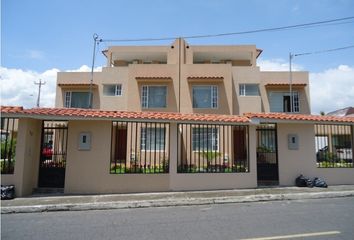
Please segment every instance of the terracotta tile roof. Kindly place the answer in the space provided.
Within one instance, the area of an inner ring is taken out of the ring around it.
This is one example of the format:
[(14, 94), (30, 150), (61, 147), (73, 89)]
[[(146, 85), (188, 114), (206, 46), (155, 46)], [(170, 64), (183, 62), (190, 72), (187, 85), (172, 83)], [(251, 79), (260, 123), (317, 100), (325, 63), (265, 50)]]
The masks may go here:
[(144, 112), (122, 111), (107, 111), (95, 109), (63, 108), (41, 108), (23, 109), (22, 107), (14, 106), (1, 106), (1, 115), (5, 114), (5, 117), (30, 117), (42, 119), (47, 118), (56, 119), (54, 118), (69, 119), (100, 119), (121, 120), (166, 121), (195, 122), (205, 122), (240, 123), (249, 123), (253, 119), (267, 120), (276, 122), (278, 120), (286, 122), (302, 121), (309, 122), (325, 122), (354, 123), (354, 117), (319, 116), (319, 115), (288, 114), (284, 113), (246, 113), (242, 116), (234, 115), (208, 114), (185, 113), (169, 112)]
[(24, 110), (22, 106), (1, 106), (0, 109), (1, 109), (1, 113), (19, 113), (23, 111)]
[[(58, 86), (61, 87), (89, 87), (90, 85), (90, 83), (59, 83)], [(99, 85), (95, 84), (92, 84), (93, 87), (97, 87)]]
[(187, 122), (185, 121), (198, 122), (216, 122), (239, 123), (249, 123), (249, 118), (242, 116), (228, 115), (206, 114), (187, 114), (172, 112), (143, 112), (121, 111), (107, 111), (91, 109), (65, 108), (42, 108), (22, 109), (22, 111), (15, 111), (10, 107), (3, 107), (1, 110), (2, 114), (7, 113), (14, 113), (24, 115), (34, 116), (53, 117), (61, 117), (87, 119), (111, 119), (142, 120), (176, 121)]
[(221, 80), (225, 78), (221, 76), (190, 76), (186, 78), (189, 80), (198, 79), (217, 79)]
[(243, 114), (250, 119), (254, 118), (263, 119), (276, 120), (297, 121), (301, 121), (320, 122), (343, 122), (354, 123), (354, 118), (349, 117), (345, 118), (332, 116), (309, 115), (299, 114), (277, 113), (276, 113), (247, 113)]
[(168, 79), (172, 80), (172, 77), (168, 76), (138, 76), (134, 78), (139, 79)]
[[(287, 83), (269, 83), (264, 86), (268, 87), (287, 87), (291, 84)], [(293, 83), (292, 86), (297, 87), (304, 87), (308, 85), (305, 83)]]

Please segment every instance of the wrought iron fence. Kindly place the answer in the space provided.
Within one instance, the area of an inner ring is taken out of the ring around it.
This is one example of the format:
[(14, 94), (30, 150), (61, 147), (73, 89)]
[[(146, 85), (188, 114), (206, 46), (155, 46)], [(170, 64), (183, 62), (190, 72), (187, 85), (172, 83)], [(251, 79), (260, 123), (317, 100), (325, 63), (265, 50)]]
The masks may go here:
[(278, 168), (278, 155), (277, 151), (278, 147), (277, 140), (277, 125), (272, 123), (263, 123), (258, 125), (256, 130), (257, 132), (257, 180), (262, 182), (271, 181), (278, 181), (279, 177)]
[(353, 137), (352, 126), (348, 125), (335, 125), (315, 124), (315, 145), (317, 166), (321, 168), (349, 168), (353, 167)]
[(178, 124), (178, 152), (177, 173), (224, 173), (245, 172), (249, 172), (248, 149), (248, 126), (238, 125), (196, 124)]
[(67, 154), (68, 136), (68, 121), (43, 121), (42, 130), (40, 154), (39, 173), (38, 187), (56, 187), (60, 188), (64, 187)]
[(111, 152), (110, 173), (125, 174), (133, 173), (138, 174), (168, 173), (169, 171), (169, 125), (168, 123), (146, 122), (128, 122), (114, 121), (112, 124), (112, 136), (111, 141), (112, 145)]
[(0, 162), (1, 166), (1, 174), (12, 174), (14, 173), (14, 169), (16, 152), (17, 136), (18, 126), (18, 119), (14, 118), (1, 118), (1, 158)]

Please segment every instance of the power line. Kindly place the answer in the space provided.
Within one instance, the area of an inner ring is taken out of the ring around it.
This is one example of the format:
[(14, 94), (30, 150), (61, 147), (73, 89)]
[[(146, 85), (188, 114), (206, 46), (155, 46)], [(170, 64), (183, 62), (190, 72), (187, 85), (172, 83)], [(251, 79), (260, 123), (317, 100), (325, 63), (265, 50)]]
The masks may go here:
[[(177, 38), (193, 39), (198, 38), (205, 38), (218, 37), (236, 35), (241, 35), (255, 33), (274, 31), (278, 31), (282, 30), (293, 29), (301, 28), (314, 27), (329, 25), (344, 24), (350, 23), (353, 21), (347, 21), (348, 19), (349, 20), (354, 19), (354, 16), (349, 16), (351, 17), (340, 18), (321, 21), (292, 25), (277, 27), (252, 30), (236, 32), (222, 33), (218, 34), (196, 35), (176, 37), (149, 38), (126, 39), (101, 39), (98, 41), (103, 42), (127, 42), (150, 41), (156, 41), (169, 40), (173, 40)], [(346, 21), (345, 23), (341, 21)], [(337, 23), (341, 22), (343, 23)]]
[(299, 56), (308, 55), (319, 54), (328, 52), (332, 52), (342, 50), (353, 48), (354, 48), (354, 45), (350, 45), (350, 46), (341, 47), (337, 48), (322, 50), (311, 52), (307, 52), (303, 53), (293, 54), (293, 56)]

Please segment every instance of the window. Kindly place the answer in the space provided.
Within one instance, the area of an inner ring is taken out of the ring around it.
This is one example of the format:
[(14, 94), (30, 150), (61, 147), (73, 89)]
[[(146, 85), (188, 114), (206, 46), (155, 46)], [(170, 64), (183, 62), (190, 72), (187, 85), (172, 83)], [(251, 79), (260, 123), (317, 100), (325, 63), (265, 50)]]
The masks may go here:
[(150, 127), (146, 128), (141, 128), (141, 149), (147, 151), (145, 150), (152, 151), (163, 151), (165, 148), (165, 128), (157, 128)]
[(259, 89), (258, 84), (240, 84), (239, 87), (239, 95), (242, 96), (259, 96)]
[[(270, 92), (269, 95), (270, 108), (270, 112), (291, 112), (291, 108), (290, 93), (288, 92)], [(299, 93), (295, 91), (296, 92), (292, 92), (293, 98), (293, 112), (299, 113)]]
[(193, 108), (214, 108), (214, 109), (218, 107), (218, 87), (214, 85), (212, 86), (193, 86)]
[(218, 141), (219, 143), (218, 136), (218, 129), (216, 128), (193, 128), (192, 131), (192, 139), (193, 151), (218, 151)]
[(103, 88), (103, 94), (106, 96), (121, 96), (122, 94), (122, 85), (120, 84), (116, 84), (118, 85), (104, 85)]
[(89, 108), (89, 97), (90, 93), (88, 92), (75, 92), (67, 91), (69, 92), (65, 92), (65, 101), (64, 106), (68, 108)]
[(141, 101), (142, 103), (142, 108), (165, 108), (166, 106), (167, 87), (165, 86), (143, 86), (142, 89)]

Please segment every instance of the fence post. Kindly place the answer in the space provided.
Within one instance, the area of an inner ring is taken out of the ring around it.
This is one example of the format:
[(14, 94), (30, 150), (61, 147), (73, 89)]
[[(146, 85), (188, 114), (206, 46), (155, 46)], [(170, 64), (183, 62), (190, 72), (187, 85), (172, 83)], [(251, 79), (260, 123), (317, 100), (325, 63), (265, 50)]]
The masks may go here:
[(176, 123), (170, 123), (170, 132), (169, 137), (170, 155), (169, 168), (170, 184), (170, 190), (173, 190), (173, 184), (174, 186), (173, 180), (177, 173), (177, 166), (178, 142), (178, 137), (177, 139), (178, 133), (178, 124)]

